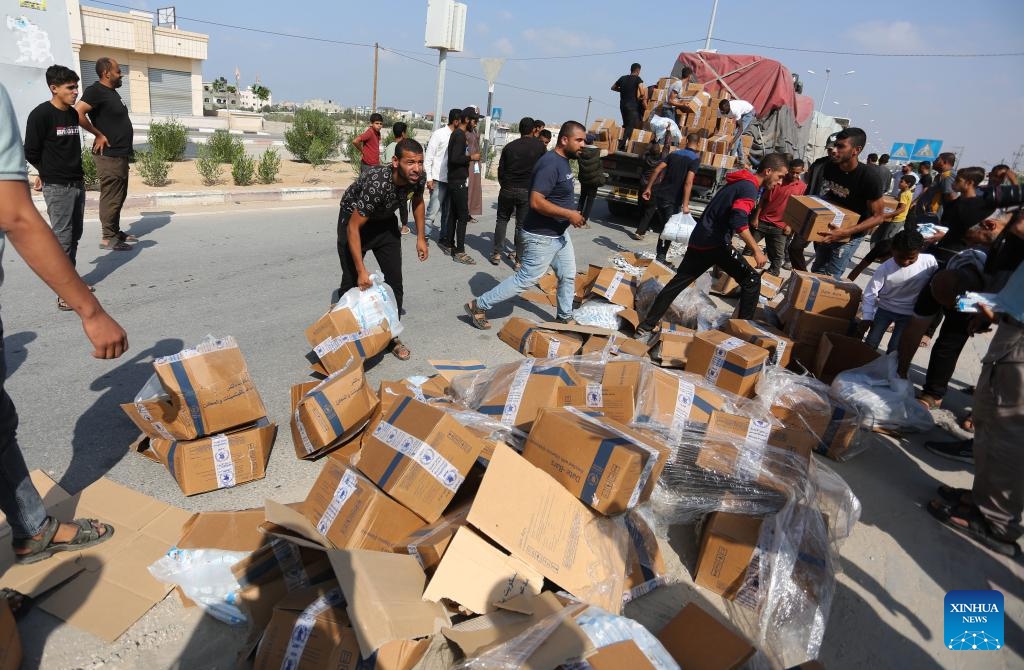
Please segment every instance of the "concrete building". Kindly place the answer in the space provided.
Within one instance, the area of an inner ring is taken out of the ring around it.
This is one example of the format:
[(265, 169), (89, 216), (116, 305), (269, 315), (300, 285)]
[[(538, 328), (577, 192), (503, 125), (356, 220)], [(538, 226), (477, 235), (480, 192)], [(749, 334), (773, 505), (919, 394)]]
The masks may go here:
[(320, 99), (313, 99), (302, 103), (301, 107), (305, 109), (309, 109), (323, 112), (329, 114), (340, 113), (344, 111), (342, 107), (330, 100), (325, 101)]
[(203, 82), (203, 107), (205, 110), (228, 109), (238, 109), (240, 106), (240, 95), (236, 92), (225, 90), (213, 90), (213, 82)]
[(126, 81), (119, 92), (134, 116), (147, 115), (170, 116), (203, 116), (203, 100), (202, 63), (207, 58), (208, 36), (168, 26), (155, 26), (153, 13), (137, 11), (121, 12), (93, 7), (84, 7), (76, 0), (66, 0), (75, 67), (82, 77), (83, 88), (96, 80), (95, 61), (102, 56), (114, 58), (120, 65)]
[(268, 106), (273, 104), (272, 94), (268, 96), (267, 101), (262, 101), (253, 93), (252, 89), (254, 85), (251, 85), (247, 88), (239, 93), (239, 106), (243, 109), (250, 109), (254, 111), (260, 111), (263, 106)]

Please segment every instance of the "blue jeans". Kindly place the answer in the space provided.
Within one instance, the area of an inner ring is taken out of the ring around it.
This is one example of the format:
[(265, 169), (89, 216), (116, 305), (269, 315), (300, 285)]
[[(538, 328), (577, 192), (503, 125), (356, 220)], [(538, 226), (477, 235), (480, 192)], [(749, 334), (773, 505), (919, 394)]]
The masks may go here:
[(18, 425), (18, 418), (15, 406), (3, 386), (6, 375), (6, 365), (4, 357), (2, 324), (0, 324), (0, 510), (5, 514), (15, 539), (23, 539), (31, 537), (40, 532), (46, 520), (47, 516), (41, 497), (31, 481), (27, 467), (17, 441), (16, 433)]
[(886, 354), (897, 350), (901, 335), (906, 325), (913, 316), (900, 314), (878, 307), (876, 311), (872, 325), (866, 339), (866, 344), (877, 349), (881, 340), (890, 324), (895, 325), (886, 349)]
[(754, 119), (755, 115), (753, 111), (742, 115), (737, 123), (736, 139), (733, 148), (733, 152), (736, 156), (738, 161), (744, 161), (742, 142), (742, 136)]
[(846, 242), (825, 244), (821, 243), (815, 243), (815, 258), (811, 268), (811, 272), (829, 275), (836, 279), (841, 279), (850, 261), (859, 247), (864, 236), (860, 236)]
[(429, 238), (435, 227), (436, 218), (440, 210), (440, 219), (441, 223), (440, 227), (442, 235), (439, 235), (438, 239), (443, 239), (444, 225), (447, 219), (448, 209), (448, 205), (446, 197), (447, 191), (447, 183), (435, 180), (433, 193), (431, 193), (425, 216), (425, 236)]
[(523, 250), (520, 269), (497, 286), (476, 299), (477, 305), (480, 309), (487, 310), (500, 303), (513, 298), (537, 283), (549, 267), (553, 268), (558, 279), (557, 298), (557, 317), (567, 319), (572, 317), (575, 286), (576, 265), (573, 246), (568, 231), (557, 237), (553, 237), (531, 233), (524, 230), (522, 234)]

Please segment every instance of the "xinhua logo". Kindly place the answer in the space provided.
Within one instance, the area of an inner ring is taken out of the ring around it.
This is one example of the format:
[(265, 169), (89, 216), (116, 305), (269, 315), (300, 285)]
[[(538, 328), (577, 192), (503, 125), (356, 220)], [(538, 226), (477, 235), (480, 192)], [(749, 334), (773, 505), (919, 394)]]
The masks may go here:
[(1004, 597), (1001, 592), (994, 590), (949, 591), (944, 598), (944, 641), (947, 649), (958, 651), (984, 651), (1001, 649), (1004, 643)]

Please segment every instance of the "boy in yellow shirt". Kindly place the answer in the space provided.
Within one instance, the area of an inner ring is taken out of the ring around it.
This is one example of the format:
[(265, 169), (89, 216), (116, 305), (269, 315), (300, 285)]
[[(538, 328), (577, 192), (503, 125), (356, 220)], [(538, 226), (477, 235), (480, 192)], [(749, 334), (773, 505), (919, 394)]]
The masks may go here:
[(913, 174), (902, 175), (899, 181), (898, 204), (897, 208), (886, 217), (886, 222), (876, 228), (872, 235), (872, 247), (861, 262), (850, 272), (848, 279), (853, 281), (874, 261), (883, 262), (891, 257), (891, 240), (899, 231), (903, 230), (913, 198), (913, 191), (916, 180)]

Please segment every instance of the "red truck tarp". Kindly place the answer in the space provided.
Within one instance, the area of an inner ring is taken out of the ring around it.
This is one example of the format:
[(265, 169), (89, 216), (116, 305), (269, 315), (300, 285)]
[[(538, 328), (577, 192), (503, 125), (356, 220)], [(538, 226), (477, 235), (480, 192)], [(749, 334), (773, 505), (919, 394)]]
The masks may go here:
[[(705, 88), (713, 94), (731, 89), (731, 95), (753, 104), (758, 119), (763, 119), (779, 108), (786, 107), (790, 110), (797, 124), (801, 126), (807, 122), (813, 111), (812, 98), (795, 93), (792, 76), (788, 68), (774, 60), (755, 55), (735, 55), (701, 51), (680, 53), (672, 73), (676, 76), (684, 65), (692, 69), (698, 81), (705, 83)], [(723, 80), (728, 88), (722, 85)]]

